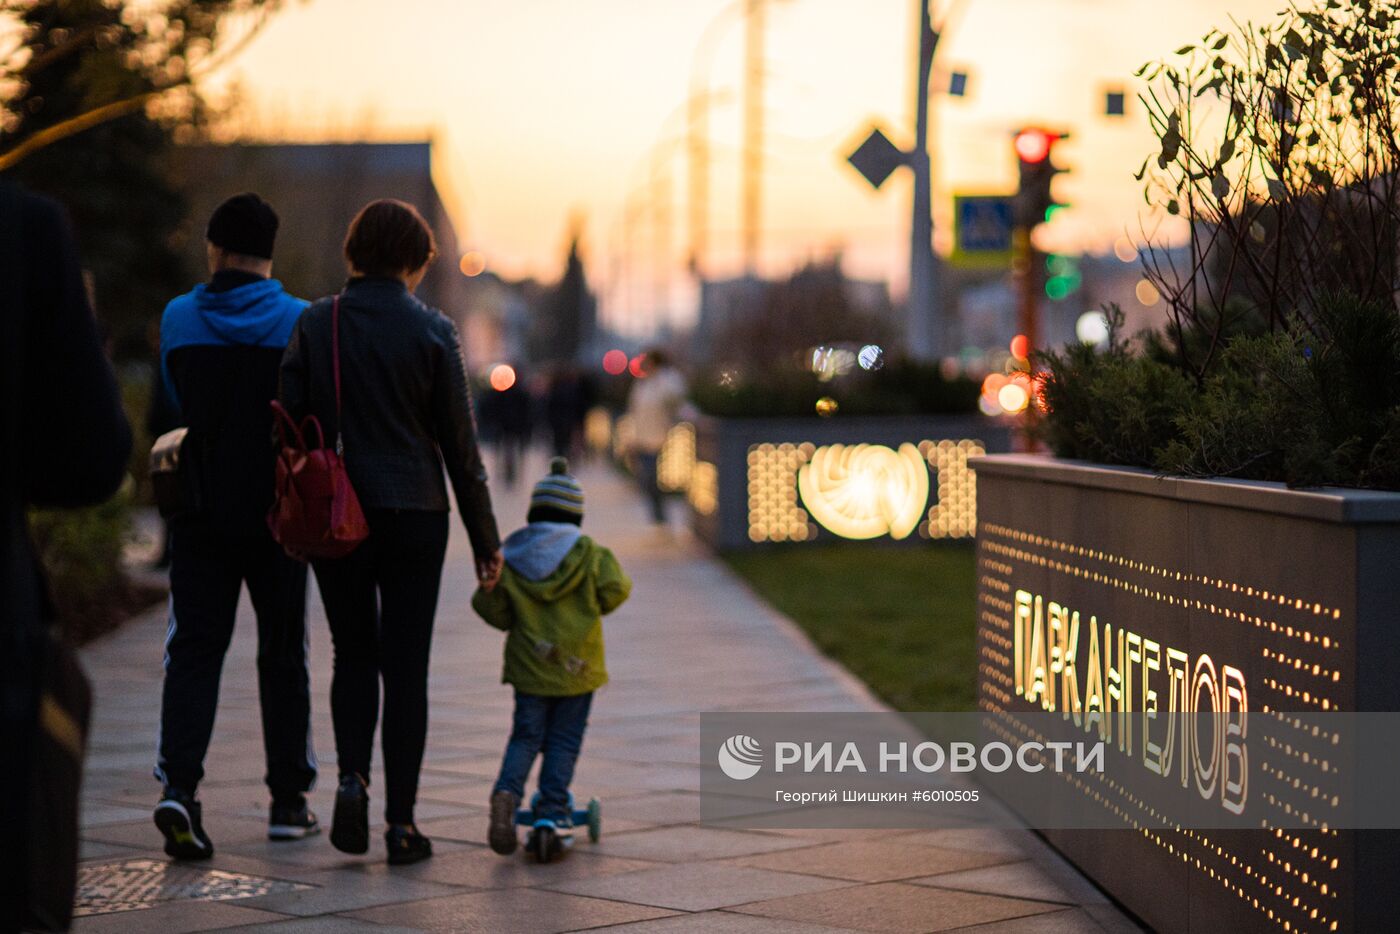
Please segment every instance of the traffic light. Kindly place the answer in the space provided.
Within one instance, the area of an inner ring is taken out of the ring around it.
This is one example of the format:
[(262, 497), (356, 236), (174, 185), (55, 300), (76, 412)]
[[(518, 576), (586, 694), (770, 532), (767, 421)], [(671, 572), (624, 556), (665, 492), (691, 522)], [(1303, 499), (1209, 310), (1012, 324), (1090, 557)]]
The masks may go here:
[(1056, 167), (1052, 160), (1054, 145), (1068, 135), (1037, 128), (1029, 128), (1018, 131), (1014, 138), (1014, 148), (1019, 162), (1019, 183), (1015, 201), (1016, 225), (1028, 230), (1051, 219), (1055, 212), (1067, 206), (1055, 200), (1051, 190), (1054, 177), (1067, 170)]

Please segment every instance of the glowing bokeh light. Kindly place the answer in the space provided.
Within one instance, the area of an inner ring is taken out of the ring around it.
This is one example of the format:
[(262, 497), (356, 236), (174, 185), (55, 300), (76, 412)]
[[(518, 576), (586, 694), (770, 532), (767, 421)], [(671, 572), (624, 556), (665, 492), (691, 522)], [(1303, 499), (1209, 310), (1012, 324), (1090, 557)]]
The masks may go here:
[(1109, 323), (1103, 312), (1095, 310), (1084, 312), (1076, 321), (1076, 335), (1081, 342), (1096, 346), (1106, 343), (1109, 337)]
[(884, 365), (884, 351), (879, 345), (867, 344), (862, 347), (857, 355), (858, 364), (863, 370), (874, 371), (881, 369)]
[(1005, 384), (999, 391), (997, 397), (998, 404), (1006, 413), (1015, 414), (1024, 411), (1030, 400), (1030, 395), (1022, 381), (1014, 380)]
[(810, 368), (822, 382), (827, 382), (850, 371), (856, 363), (856, 354), (847, 349), (838, 347), (819, 346), (812, 349), (810, 353)]
[(507, 364), (497, 364), (490, 372), (489, 381), (492, 388), (497, 391), (503, 392), (514, 386), (517, 380), (517, 375), (513, 367)]
[(983, 382), (982, 389), (982, 394), (983, 398), (991, 403), (995, 404), (998, 394), (1003, 386), (1007, 383), (1008, 379), (1004, 374), (994, 372), (987, 375)]
[(1026, 335), (1022, 334), (1018, 334), (1010, 341), (1009, 348), (1011, 355), (1018, 360), (1024, 360), (1028, 359), (1029, 349), (1029, 341)]
[(646, 359), (644, 354), (640, 354), (630, 360), (627, 368), (631, 375), (636, 378), (643, 378), (647, 375), (646, 368)]
[(606, 373), (613, 375), (621, 375), (628, 368), (628, 358), (626, 353), (618, 349), (614, 349), (606, 352), (603, 356), (602, 365)]
[(1158, 290), (1151, 282), (1146, 279), (1140, 279), (1135, 287), (1135, 294), (1139, 302), (1145, 306), (1154, 306), (1160, 299), (1160, 294)]
[(833, 397), (825, 396), (817, 400), (815, 407), (817, 414), (822, 417), (830, 417), (836, 414), (839, 408), (837, 401)]
[(470, 277), (477, 277), (486, 270), (486, 261), (483, 252), (473, 250), (465, 253), (461, 258), (459, 268), (463, 275)]
[(1133, 243), (1126, 236), (1120, 236), (1115, 242), (1113, 247), (1115, 255), (1119, 260), (1125, 263), (1130, 263), (1136, 261), (1139, 256), (1139, 252)]

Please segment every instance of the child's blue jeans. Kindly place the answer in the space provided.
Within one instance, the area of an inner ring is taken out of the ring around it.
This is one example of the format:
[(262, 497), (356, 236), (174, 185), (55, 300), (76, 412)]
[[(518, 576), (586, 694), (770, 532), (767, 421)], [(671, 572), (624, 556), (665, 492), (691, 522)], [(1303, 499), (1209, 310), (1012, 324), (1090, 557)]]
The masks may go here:
[(570, 697), (545, 697), (516, 691), (512, 731), (506, 749), (500, 773), (492, 792), (507, 790), (523, 798), (526, 781), (537, 754), (544, 753), (538, 779), (540, 798), (538, 813), (540, 817), (556, 820), (570, 816), (569, 789), (581, 746), (593, 695), (589, 693)]

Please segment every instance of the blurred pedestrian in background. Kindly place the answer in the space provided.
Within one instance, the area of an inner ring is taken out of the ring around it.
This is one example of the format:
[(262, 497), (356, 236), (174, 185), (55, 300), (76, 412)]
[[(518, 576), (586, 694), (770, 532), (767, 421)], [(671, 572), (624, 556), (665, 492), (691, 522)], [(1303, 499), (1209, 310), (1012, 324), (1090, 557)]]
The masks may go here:
[(576, 367), (565, 363), (556, 370), (551, 381), (545, 402), (546, 418), (550, 431), (551, 451), (554, 456), (573, 457), (582, 450), (583, 428), (587, 413), (593, 403), (591, 387)]
[(641, 377), (634, 382), (629, 393), (627, 412), (631, 419), (633, 436), (631, 450), (638, 482), (650, 506), (652, 520), (659, 528), (667, 525), (664, 496), (659, 484), (658, 468), (660, 455), (670, 431), (686, 398), (687, 389), (684, 377), (671, 364), (669, 355), (661, 348), (654, 348), (644, 353)]
[(71, 651), (58, 646), (52, 633), (53, 611), (28, 531), (27, 510), (31, 507), (62, 508), (94, 505), (115, 494), (124, 476), (133, 441), (113, 371), (105, 356), (84, 285), (75, 238), (59, 205), (0, 182), (0, 382), (0, 757), (0, 848), (7, 868), (0, 875), (0, 930), (64, 930), (70, 922), (76, 881), (77, 799), (86, 734), (89, 692)]
[[(331, 700), (340, 775), (330, 842), (345, 853), (365, 853), (369, 847), (368, 790), (373, 739), (380, 712), (380, 680), (384, 691), (382, 740), (386, 783), (385, 840), (390, 863), (408, 863), (430, 857), (432, 845), (414, 824), (414, 810), (427, 729), (429, 653), (449, 528), (445, 466), (470, 539), (479, 583), (489, 591), (500, 576), (503, 557), (477, 437), (460, 339), (451, 319), (413, 296), (437, 251), (432, 232), (416, 209), (400, 201), (378, 200), (364, 207), (351, 223), (343, 249), (351, 275), (340, 295), (319, 300), (301, 317), (282, 363), (281, 402), (296, 420), (314, 413), (330, 437), (343, 438), (345, 465), (369, 526), (369, 537), (346, 557), (313, 562), (335, 648)], [(335, 378), (337, 343), (342, 381)]]
[(161, 366), (167, 389), (188, 432), (181, 448), (180, 468), (194, 494), (187, 510), (171, 519), (171, 599), (156, 776), (165, 786), (153, 820), (166, 838), (165, 853), (179, 859), (208, 859), (214, 848), (203, 828), (197, 790), (215, 719), (222, 666), (232, 637), (240, 592), (245, 582), (257, 617), (259, 695), (270, 802), (268, 836), (275, 840), (297, 839), (319, 831), (305, 798), (318, 773), (310, 735), (310, 695), (306, 653), (305, 566), (287, 556), (269, 533), (265, 518), (273, 500), (275, 465), (270, 401), (276, 397), (282, 353), (307, 302), (289, 295), (271, 275), (273, 250), (279, 221), (274, 209), (254, 193), (232, 196), (213, 211), (205, 235), (210, 280), (168, 304), (161, 323)]
[(515, 375), (508, 386), (499, 389), (490, 384), (484, 391), (478, 405), (483, 440), (496, 446), (497, 470), (506, 488), (513, 489), (518, 479), (520, 463), (531, 439), (534, 414), (534, 403), (519, 366), (511, 369)]

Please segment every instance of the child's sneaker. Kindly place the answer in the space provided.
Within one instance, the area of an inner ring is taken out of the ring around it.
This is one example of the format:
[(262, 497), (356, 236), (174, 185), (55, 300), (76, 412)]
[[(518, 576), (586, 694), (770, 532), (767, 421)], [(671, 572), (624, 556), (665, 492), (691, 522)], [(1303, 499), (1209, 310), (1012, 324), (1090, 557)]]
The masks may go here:
[(493, 851), (502, 855), (508, 855), (514, 852), (519, 844), (516, 829), (516, 815), (520, 800), (518, 795), (506, 790), (493, 792), (490, 803), (490, 822), (488, 834), (488, 841)]

